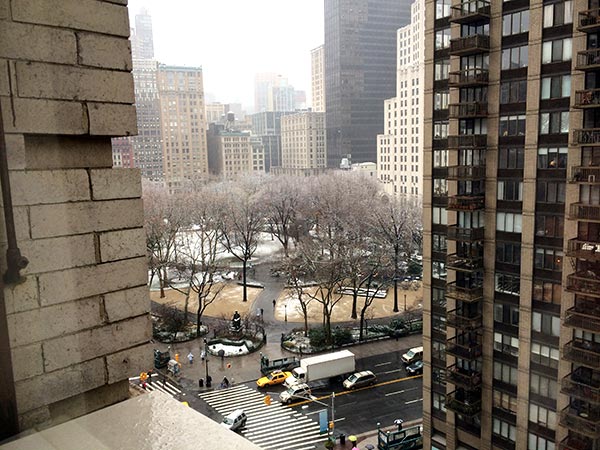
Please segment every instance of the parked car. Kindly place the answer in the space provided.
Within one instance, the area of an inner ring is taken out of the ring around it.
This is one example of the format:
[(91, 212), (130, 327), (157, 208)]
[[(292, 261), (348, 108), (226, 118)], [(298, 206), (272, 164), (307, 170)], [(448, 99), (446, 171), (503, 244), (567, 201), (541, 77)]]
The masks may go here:
[(235, 431), (245, 426), (247, 419), (247, 417), (243, 409), (239, 409), (232, 412), (228, 415), (224, 417), (222, 424), (225, 428)]
[(375, 384), (376, 380), (375, 374), (371, 371), (362, 371), (353, 374), (348, 377), (343, 383), (344, 389), (354, 389)]
[(421, 345), (420, 347), (416, 347), (412, 348), (401, 357), (402, 361), (407, 365), (411, 364), (419, 360), (422, 360), (423, 352), (423, 348)]
[(423, 362), (424, 361), (420, 360), (406, 367), (406, 372), (411, 375), (422, 374), (423, 372)]
[(280, 384), (284, 382), (286, 378), (292, 375), (291, 372), (283, 371), (274, 371), (266, 376), (259, 378), (256, 383), (259, 388), (266, 386), (270, 386)]
[(308, 399), (310, 399), (311, 394), (311, 390), (309, 386), (305, 383), (299, 383), (292, 386), (285, 391), (281, 392), (279, 396), (281, 403), (288, 404), (297, 401)]

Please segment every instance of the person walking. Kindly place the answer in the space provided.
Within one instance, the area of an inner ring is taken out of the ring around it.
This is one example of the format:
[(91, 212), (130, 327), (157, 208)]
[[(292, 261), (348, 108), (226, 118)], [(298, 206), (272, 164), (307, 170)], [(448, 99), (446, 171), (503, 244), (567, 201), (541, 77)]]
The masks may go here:
[(273, 305), (274, 310), (276, 306), (276, 299), (273, 299), (272, 303)]
[(190, 351), (188, 355), (187, 356), (188, 360), (190, 365), (194, 364), (193, 363), (194, 356), (191, 351)]

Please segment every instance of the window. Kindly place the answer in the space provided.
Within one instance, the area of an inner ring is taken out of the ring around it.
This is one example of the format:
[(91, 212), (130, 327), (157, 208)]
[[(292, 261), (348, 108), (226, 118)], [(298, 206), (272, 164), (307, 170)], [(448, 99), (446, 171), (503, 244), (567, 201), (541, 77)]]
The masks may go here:
[(448, 127), (449, 125), (447, 121), (437, 121), (439, 122), (434, 122), (434, 139), (444, 139), (448, 137)]
[(432, 327), (433, 329), (441, 332), (444, 333), (446, 332), (446, 317), (441, 315), (436, 314), (432, 314)]
[(564, 61), (570, 61), (572, 56), (572, 38), (566, 38), (543, 42), (542, 51), (542, 64)]
[(513, 336), (507, 335), (498, 332), (494, 332), (494, 350), (514, 356), (518, 357), (519, 343), (519, 339)]
[(555, 450), (555, 445), (554, 441), (536, 435), (532, 433), (529, 433), (528, 438), (528, 450)]
[(443, 289), (433, 287), (432, 290), (432, 304), (433, 306), (437, 306), (443, 308), (447, 307), (446, 306), (445, 290)]
[(447, 225), (447, 211), (445, 208), (437, 207), (433, 207), (432, 209), (433, 223), (436, 224)]
[(495, 273), (495, 291), (501, 293), (513, 295), (520, 295), (520, 278), (517, 276), (507, 274), (499, 273)]
[(447, 80), (449, 77), (450, 62), (448, 58), (443, 60), (437, 61), (435, 63), (434, 77), (436, 81), (443, 80)]
[(492, 432), (496, 435), (508, 440), (512, 442), (516, 442), (516, 426), (509, 423), (501, 420), (494, 417), (493, 420), (493, 428)]
[(515, 69), (520, 68), (527, 67), (528, 63), (528, 45), (503, 49), (502, 52), (502, 59), (501, 68), (502, 70)]
[(534, 279), (533, 290), (533, 300), (548, 303), (560, 305), (562, 296), (562, 288), (561, 284), (549, 281), (537, 280)]
[(498, 200), (516, 201), (522, 201), (523, 183), (522, 181), (503, 180), (498, 182), (497, 197)]
[(536, 201), (543, 203), (565, 203), (565, 189), (566, 187), (564, 182), (554, 181), (550, 181), (538, 180), (537, 185)]
[(558, 271), (562, 270), (563, 252), (553, 248), (535, 247), (535, 254), (534, 267), (538, 269), (542, 269)]
[(522, 215), (520, 214), (513, 213), (497, 212), (497, 217), (496, 228), (498, 231), (511, 232), (521, 233), (522, 229)]
[(558, 368), (559, 354), (559, 349), (549, 346), (533, 342), (531, 345), (531, 361), (539, 364), (553, 368)]
[(450, 32), (450, 28), (447, 28), (439, 30), (436, 31), (435, 40), (435, 49), (438, 50), (448, 48), (450, 45), (450, 38), (451, 34)]
[(494, 321), (505, 324), (515, 326), (519, 326), (519, 310), (518, 306), (508, 304), (498, 303), (494, 303)]
[(570, 96), (571, 84), (571, 79), (570, 75), (560, 75), (556, 76), (546, 77), (542, 78), (541, 89), (541, 98), (542, 100), (558, 98), (564, 98)]
[(529, 421), (543, 426), (553, 430), (555, 429), (557, 420), (557, 416), (556, 412), (545, 407), (530, 403), (529, 408)]
[(569, 133), (569, 111), (558, 111), (556, 112), (544, 113), (540, 113), (540, 134), (548, 134)]
[(433, 261), (432, 264), (432, 277), (436, 279), (445, 280), (446, 278), (447, 273), (444, 262), (437, 261)]
[(436, 234), (432, 234), (432, 250), (435, 252), (446, 252), (447, 250), (447, 246), (446, 235)]
[(436, 196), (446, 196), (448, 191), (447, 190), (447, 184), (446, 179), (434, 179), (433, 188), (433, 195)]
[(434, 410), (437, 410), (445, 413), (446, 412), (445, 399), (445, 395), (436, 392), (432, 392), (432, 406)]
[(445, 360), (446, 355), (445, 350), (446, 350), (446, 346), (445, 342), (441, 342), (434, 340), (432, 340), (432, 357), (441, 360)]
[(512, 80), (512, 81), (501, 82), (500, 93), (500, 103), (505, 104), (522, 102), (526, 102), (527, 88), (527, 80)]
[(450, 16), (451, 12), (451, 0), (436, 0), (436, 13), (435, 18), (438, 19)]
[(541, 333), (551, 336), (559, 337), (560, 332), (560, 318), (547, 313), (537, 312), (535, 310), (532, 314), (532, 330)]
[(499, 123), (499, 136), (525, 136), (526, 115), (521, 115), (501, 116)]
[(529, 10), (525, 10), (510, 14), (503, 15), (503, 24), (502, 35), (505, 36), (527, 32), (529, 28)]
[(432, 382), (440, 384), (444, 386), (446, 385), (446, 370), (444, 369), (433, 366), (431, 370), (432, 374)]
[(542, 375), (537, 374), (532, 372), (530, 375), (530, 392), (538, 395), (556, 400), (556, 396), (559, 389), (557, 383), (556, 379), (548, 378)]
[(449, 97), (449, 92), (447, 91), (437, 91), (434, 95), (434, 109), (437, 110), (444, 110), (448, 109)]
[(448, 165), (448, 150), (434, 150), (434, 159), (433, 163), (434, 167), (447, 167)]
[(519, 169), (523, 168), (524, 162), (524, 148), (499, 148), (499, 168), (504, 169)]
[(521, 253), (521, 247), (520, 243), (502, 242), (497, 241), (496, 250), (496, 261), (503, 263), (511, 264), (516, 265), (520, 265)]
[(562, 169), (566, 168), (567, 163), (568, 151), (568, 147), (542, 147), (538, 149), (538, 169)]
[(553, 237), (562, 238), (564, 233), (564, 217), (562, 216), (548, 215), (536, 214), (536, 236)]
[(494, 389), (493, 392), (493, 406), (500, 409), (507, 411), (511, 413), (516, 414), (517, 410), (517, 398), (507, 393)]
[(504, 363), (501, 363), (497, 361), (494, 361), (494, 379), (498, 380), (502, 382), (516, 386), (517, 382), (517, 368)]
[(543, 27), (545, 28), (569, 24), (573, 22), (573, 11), (572, 0), (550, 4), (544, 6), (544, 16)]

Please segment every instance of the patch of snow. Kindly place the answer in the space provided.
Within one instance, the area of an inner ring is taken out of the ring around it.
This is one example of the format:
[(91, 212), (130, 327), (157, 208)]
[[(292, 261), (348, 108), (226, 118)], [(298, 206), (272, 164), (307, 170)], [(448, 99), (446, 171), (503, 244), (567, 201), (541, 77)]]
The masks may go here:
[(218, 355), (219, 351), (222, 350), (224, 351), (224, 356), (235, 356), (244, 355), (250, 353), (248, 348), (245, 343), (241, 346), (229, 345), (220, 343), (210, 345), (210, 352), (214, 355)]

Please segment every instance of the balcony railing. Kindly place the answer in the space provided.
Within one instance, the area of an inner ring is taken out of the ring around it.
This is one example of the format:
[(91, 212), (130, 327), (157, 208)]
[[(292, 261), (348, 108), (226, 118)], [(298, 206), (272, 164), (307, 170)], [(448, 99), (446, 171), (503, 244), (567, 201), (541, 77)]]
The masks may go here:
[(462, 387), (469, 390), (474, 390), (478, 389), (481, 384), (481, 373), (477, 371), (469, 371), (459, 367), (455, 365), (451, 365), (448, 369), (446, 373), (447, 375), (446, 380), (450, 382), (456, 386)]
[(583, 240), (579, 240), (577, 238), (568, 240), (567, 256), (594, 262), (600, 262), (600, 242), (592, 242)]
[[(487, 134), (468, 134), (466, 135), (454, 135), (448, 136), (448, 148), (461, 148), (467, 147), (478, 148), (482, 148), (486, 147), (487, 143)], [(599, 131), (600, 134), (600, 128)]]
[(592, 32), (600, 30), (600, 9), (593, 9), (580, 12), (579, 13), (578, 30), (584, 32)]
[(590, 205), (582, 203), (574, 203), (570, 205), (570, 218), (575, 219), (593, 221), (600, 221), (600, 205)]
[(591, 270), (581, 271), (567, 276), (567, 291), (573, 292), (578, 294), (600, 298), (600, 274), (597, 273)]
[(594, 439), (600, 438), (600, 416), (596, 413), (589, 413), (586, 411), (579, 411), (572, 407), (569, 406), (561, 411), (560, 420), (560, 424), (570, 429)]
[(468, 303), (472, 303), (483, 299), (483, 286), (474, 286), (470, 287), (457, 285), (456, 282), (451, 282), (446, 285), (446, 297), (461, 301)]
[(460, 335), (447, 340), (446, 353), (450, 354), (459, 358), (467, 360), (474, 360), (481, 357), (482, 353), (482, 344), (473, 339), (471, 340), (463, 335)]
[(452, 7), (450, 21), (462, 24), (490, 19), (490, 4), (488, 1), (478, 0), (472, 0), (468, 1), (464, 1), (459, 5)]
[(488, 114), (488, 106), (487, 102), (467, 102), (469, 103), (451, 104), (449, 106), (449, 116), (452, 118), (469, 118), (486, 117)]
[(481, 399), (475, 399), (469, 400), (465, 398), (464, 400), (459, 400), (460, 396), (458, 395), (457, 391), (447, 394), (446, 399), (446, 407), (456, 413), (466, 416), (471, 417), (476, 415), (480, 413), (481, 409)]
[(447, 229), (447, 239), (459, 241), (479, 241), (484, 239), (484, 227), (476, 228), (464, 228), (457, 225), (450, 225)]
[(559, 444), (559, 450), (593, 450), (595, 449), (593, 440), (582, 436), (575, 436), (571, 435), (562, 440)]
[(450, 254), (452, 255), (448, 255), (446, 262), (446, 267), (449, 269), (461, 271), (466, 272), (474, 272), (483, 270), (483, 256), (465, 256), (454, 254)]
[(489, 72), (487, 69), (477, 68), (470, 68), (455, 72), (450, 72), (449, 75), (448, 85), (452, 87), (486, 86), (489, 82)]
[(566, 360), (584, 365), (584, 366), (596, 369), (600, 369), (600, 344), (578, 338), (575, 338), (571, 341), (563, 346), (563, 356)]
[(489, 35), (477, 34), (450, 40), (450, 54), (464, 56), (477, 53), (488, 52), (490, 48), (490, 39)]
[(600, 145), (600, 128), (587, 128), (585, 129), (575, 129), (573, 133), (573, 141), (574, 145), (592, 146), (596, 146)]
[(571, 177), (570, 181), (576, 183), (596, 184), (600, 184), (600, 166), (576, 166), (571, 168)]
[(471, 330), (482, 327), (482, 314), (470, 315), (456, 308), (455, 310), (448, 312), (446, 318), (446, 325), (459, 329), (466, 330)]
[(565, 316), (564, 325), (572, 327), (582, 329), (597, 333), (600, 333), (600, 301), (596, 302), (592, 300), (585, 300), (578, 298), (575, 305), (566, 311)]
[(588, 89), (584, 90), (580, 90), (576, 91), (575, 95), (575, 99), (574, 106), (580, 108), (589, 108), (600, 107), (600, 89)]
[(456, 195), (448, 198), (447, 210), (464, 211), (469, 211), (480, 210), (485, 208), (485, 198), (481, 195)]
[(577, 54), (576, 69), (584, 71), (589, 70), (595, 70), (600, 68), (600, 49), (591, 49), (589, 50), (579, 51)]
[(581, 381), (581, 375), (575, 372), (568, 375), (561, 380), (561, 393), (573, 397), (596, 404), (600, 404), (600, 383), (585, 383)]
[(447, 178), (449, 180), (467, 180), (484, 179), (486, 174), (486, 170), (485, 166), (476, 166), (460, 165), (458, 166), (452, 166), (448, 167)]

